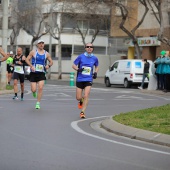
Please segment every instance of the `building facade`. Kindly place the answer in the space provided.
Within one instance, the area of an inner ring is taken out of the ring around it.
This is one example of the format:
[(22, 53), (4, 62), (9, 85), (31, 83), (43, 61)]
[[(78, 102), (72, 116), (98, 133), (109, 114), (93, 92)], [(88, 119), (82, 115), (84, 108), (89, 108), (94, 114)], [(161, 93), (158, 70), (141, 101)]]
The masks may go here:
[[(123, 39), (111, 38), (108, 33), (110, 30), (105, 29), (103, 25), (99, 31), (93, 44), (94, 44), (95, 48), (94, 53), (99, 59), (99, 63), (101, 63), (100, 71), (99, 72), (99, 76), (103, 77), (106, 71), (111, 64), (116, 60), (121, 58), (121, 56), (125, 56), (127, 52), (127, 47), (123, 43)], [(82, 37), (81, 36), (76, 29), (73, 29), (73, 21), (67, 23), (63, 28), (61, 34), (60, 41), (61, 39), (61, 46), (62, 68), (62, 72), (67, 74), (73, 71), (72, 67), (71, 67), (74, 60), (78, 55), (84, 52), (84, 45), (82, 41)], [(41, 9), (42, 15), (47, 15), (51, 6), (52, 6), (51, 1), (47, 0), (11, 0), (9, 8), (11, 8), (17, 5), (17, 9), (22, 12), (23, 11), (27, 11), (30, 9), (38, 8)], [(58, 40), (52, 37), (51, 37), (49, 33), (41, 37), (45, 42), (45, 50), (49, 51), (50, 46), (52, 47), (51, 54), (54, 61), (54, 65), (50, 68), (52, 73), (57, 73), (59, 65), (58, 64), (58, 48), (59, 44)], [(20, 46), (22, 47), (25, 55), (27, 56), (30, 51), (30, 45), (33, 37), (29, 34), (23, 29), (20, 29), (19, 35), (16, 38), (14, 48), (14, 52), (16, 52), (16, 48)], [(108, 6), (104, 7), (103, 4), (99, 4), (98, 8), (100, 12), (98, 15), (103, 16), (110, 17), (110, 9)], [(62, 6), (62, 1), (60, 1), (53, 12), (55, 15), (57, 22), (60, 23), (60, 18), (62, 11), (60, 11), (60, 6)], [(85, 41), (90, 43), (95, 30), (93, 26), (89, 27)], [(88, 21), (83, 19), (79, 19), (79, 26), (82, 30), (86, 30), (89, 25)], [(44, 28), (40, 28), (42, 32), (46, 30), (45, 25), (49, 20), (48, 16), (44, 22)], [(38, 20), (31, 26), (38, 29)], [(90, 15), (94, 17), (95, 12), (91, 11)], [(7, 44), (10, 50), (10, 38)], [(87, 11), (81, 10), (81, 14), (82, 13), (86, 14)], [(36, 41), (34, 44), (34, 48), (36, 48)], [(74, 1), (71, 1), (72, 5)], [(80, 12), (78, 9), (77, 13)], [(76, 0), (76, 5), (78, 3)], [(57, 30), (56, 35), (57, 37)]]
[[(154, 13), (148, 3), (149, 10), (143, 22), (136, 32), (136, 36), (138, 37), (138, 43), (142, 51), (141, 58), (145, 58), (153, 60), (159, 55), (161, 50), (169, 50), (169, 46), (164, 44), (159, 41), (158, 40), (157, 36), (160, 28), (160, 26), (157, 20), (153, 14)], [(111, 36), (116, 37), (120, 37), (124, 38), (124, 41), (128, 48), (128, 58), (135, 58), (134, 47), (132, 42), (133, 41), (128, 38), (127, 34), (120, 29), (119, 26), (122, 20), (120, 10), (115, 7), (112, 11), (112, 24), (111, 22), (112, 27)], [(129, 16), (128, 19), (125, 23), (125, 27), (129, 30), (131, 31), (137, 24), (140, 20), (144, 13), (145, 9), (143, 5), (138, 2), (140, 1), (130, 1), (124, 0), (124, 4), (126, 5), (129, 12)], [(166, 36), (169, 40), (170, 38), (170, 0), (165, 0), (162, 5), (164, 28), (164, 36)], [(158, 11), (155, 12), (158, 13)]]

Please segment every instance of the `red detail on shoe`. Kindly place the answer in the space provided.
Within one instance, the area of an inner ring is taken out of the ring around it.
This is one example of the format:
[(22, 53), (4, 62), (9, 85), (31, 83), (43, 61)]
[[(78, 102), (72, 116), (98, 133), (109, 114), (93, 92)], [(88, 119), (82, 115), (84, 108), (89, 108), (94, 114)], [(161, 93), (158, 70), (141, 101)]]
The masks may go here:
[(81, 109), (83, 108), (83, 102), (79, 102), (78, 104), (78, 108)]
[(85, 118), (85, 115), (82, 111), (80, 114), (80, 118)]

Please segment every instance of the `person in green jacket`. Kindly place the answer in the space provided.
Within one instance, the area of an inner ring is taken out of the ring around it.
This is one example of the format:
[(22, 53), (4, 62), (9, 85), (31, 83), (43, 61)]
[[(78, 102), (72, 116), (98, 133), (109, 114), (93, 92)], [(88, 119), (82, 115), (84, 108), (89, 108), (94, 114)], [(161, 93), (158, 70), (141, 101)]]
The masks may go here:
[(10, 82), (12, 78), (13, 70), (14, 72), (13, 58), (13, 53), (14, 52), (10, 51), (8, 59), (6, 60), (7, 66), (7, 73), (8, 85), (10, 85)]

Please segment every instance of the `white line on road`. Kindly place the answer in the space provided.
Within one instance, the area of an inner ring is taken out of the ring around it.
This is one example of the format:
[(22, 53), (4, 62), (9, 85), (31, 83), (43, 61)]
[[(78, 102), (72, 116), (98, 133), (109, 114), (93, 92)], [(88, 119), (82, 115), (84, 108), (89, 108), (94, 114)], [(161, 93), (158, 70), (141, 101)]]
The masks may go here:
[(126, 146), (142, 150), (153, 152), (167, 155), (170, 155), (170, 153), (169, 152), (165, 152), (157, 150), (147, 148), (133, 145), (128, 144), (120, 142), (119, 142), (112, 140), (101, 137), (88, 133), (84, 131), (80, 128), (79, 129), (78, 123), (83, 121), (95, 119), (104, 118), (109, 117), (107, 116), (103, 116), (101, 117), (97, 117), (81, 120), (75, 121), (71, 123), (71, 127), (78, 132), (91, 137), (105, 141), (117, 144)]

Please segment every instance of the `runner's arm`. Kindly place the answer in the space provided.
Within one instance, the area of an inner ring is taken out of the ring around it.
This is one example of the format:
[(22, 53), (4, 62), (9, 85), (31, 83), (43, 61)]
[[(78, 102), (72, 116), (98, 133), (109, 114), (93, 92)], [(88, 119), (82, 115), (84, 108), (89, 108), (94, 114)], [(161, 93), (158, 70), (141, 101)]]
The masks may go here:
[(49, 62), (49, 64), (44, 67), (47, 69), (48, 69), (53, 65), (53, 61), (49, 53), (47, 53), (47, 59)]
[(78, 69), (79, 69), (77, 65), (73, 64), (72, 67), (74, 70), (78, 71)]
[(29, 67), (30, 65), (31, 70), (35, 71), (35, 69), (33, 65), (32, 65), (30, 61), (31, 59), (34, 55), (34, 51), (31, 51), (27, 57), (26, 59), (25, 57), (25, 61), (28, 65)]
[(0, 54), (4, 57), (0, 59), (0, 62), (2, 62), (8, 59), (8, 55), (4, 52), (2, 48), (0, 46)]
[(98, 65), (97, 67), (96, 65), (95, 68), (94, 72), (96, 72), (97, 73), (99, 69)]

